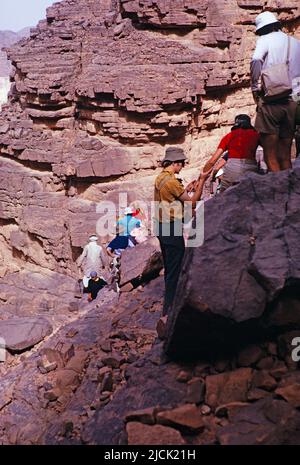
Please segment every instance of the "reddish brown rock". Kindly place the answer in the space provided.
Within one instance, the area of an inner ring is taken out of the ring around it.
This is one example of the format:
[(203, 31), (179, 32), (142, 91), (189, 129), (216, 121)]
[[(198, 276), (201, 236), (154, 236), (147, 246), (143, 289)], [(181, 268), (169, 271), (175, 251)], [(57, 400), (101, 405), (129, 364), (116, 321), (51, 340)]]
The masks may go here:
[(101, 370), (99, 370), (97, 378), (98, 382), (102, 383), (102, 382), (104, 378), (106, 374), (107, 376), (107, 374), (112, 372), (112, 368), (110, 367), (105, 366), (101, 368), (99, 369)]
[(277, 380), (279, 380), (286, 374), (288, 370), (286, 366), (283, 362), (279, 362), (279, 360), (274, 367), (270, 370), (269, 369), (269, 374), (274, 378)]
[(252, 370), (249, 368), (241, 368), (232, 372), (227, 372), (222, 374), (207, 376), (206, 381), (206, 395), (205, 402), (210, 406), (214, 408), (226, 403), (239, 401), (242, 402), (247, 402), (247, 394), (252, 378)]
[(127, 422), (140, 422), (144, 424), (153, 425), (155, 424), (155, 420), (158, 409), (154, 408), (146, 408), (148, 409), (139, 410), (141, 411), (130, 412), (126, 415), (125, 420)]
[(293, 384), (300, 384), (300, 372), (298, 371), (292, 371), (288, 372), (283, 376), (278, 385), (279, 388), (286, 387)]
[(49, 401), (51, 402), (55, 402), (58, 398), (60, 393), (60, 390), (56, 389), (57, 390), (50, 390), (44, 393), (44, 398)]
[(150, 426), (142, 424), (138, 422), (129, 422), (126, 426), (127, 436), (128, 434), (128, 445), (182, 445), (186, 444), (180, 433), (176, 430), (172, 428), (164, 426), (158, 425)]
[(194, 371), (195, 376), (203, 376), (208, 373), (210, 372), (211, 365), (207, 363), (199, 363), (197, 364), (196, 365)]
[(76, 350), (75, 354), (66, 365), (66, 369), (72, 370), (79, 374), (81, 373), (85, 366), (88, 358), (88, 354), (83, 350)]
[(253, 388), (248, 391), (247, 398), (249, 402), (254, 401), (255, 401), (268, 397), (269, 394), (268, 393), (266, 390), (257, 388)]
[(236, 414), (237, 413), (243, 408), (249, 405), (248, 403), (244, 402), (233, 402), (223, 405), (220, 406), (216, 409), (215, 414), (218, 417), (229, 417)]
[(214, 367), (217, 372), (221, 372), (221, 373), (230, 369), (230, 365), (228, 360), (218, 360), (214, 365)]
[(122, 363), (123, 363), (124, 360), (125, 359), (117, 354), (113, 353), (109, 356), (107, 356), (102, 359), (102, 362), (107, 366), (113, 368), (119, 368)]
[(266, 370), (270, 370), (272, 369), (274, 365), (274, 361), (273, 357), (266, 357), (262, 359), (256, 364), (256, 367), (259, 369)]
[(157, 334), (159, 338), (159, 339), (164, 340), (166, 335), (167, 325), (168, 316), (166, 315), (162, 317), (161, 317), (158, 322), (156, 328)]
[(44, 355), (48, 361), (52, 363), (57, 363), (55, 364), (59, 367), (57, 368), (63, 368), (64, 364), (64, 361), (62, 357), (62, 354), (56, 350), (50, 348), (46, 348), (42, 350), (43, 357)]
[(179, 429), (184, 432), (194, 433), (198, 433), (204, 430), (204, 425), (202, 417), (201, 410), (195, 405), (191, 404), (187, 404), (170, 410), (159, 412), (156, 416), (157, 423), (170, 426)]
[(43, 374), (47, 373), (56, 369), (58, 365), (56, 361), (49, 361), (49, 359), (44, 355), (43, 355), (37, 364), (39, 369)]
[(249, 346), (242, 351), (240, 353), (238, 357), (238, 364), (239, 366), (246, 367), (254, 365), (263, 357), (263, 353), (262, 349), (258, 346), (252, 345), (254, 346)]
[(113, 389), (113, 375), (111, 370), (110, 372), (106, 373), (103, 378), (100, 389), (101, 392), (111, 392)]
[(284, 296), (275, 307), (272, 313), (271, 321), (270, 321), (272, 325), (276, 326), (277, 325), (283, 326), (300, 325), (300, 303), (299, 299), (287, 296)]
[(74, 345), (71, 343), (69, 343), (59, 342), (56, 347), (55, 350), (59, 353), (64, 364), (65, 365), (68, 363), (75, 354)]
[(256, 371), (253, 376), (252, 385), (255, 388), (261, 388), (270, 391), (274, 390), (276, 388), (277, 384), (276, 380), (269, 374), (267, 370), (263, 370), (261, 371)]
[(209, 415), (211, 412), (211, 408), (207, 405), (202, 405), (200, 408), (200, 410), (203, 416), (204, 415)]
[(205, 396), (205, 383), (203, 379), (199, 378), (194, 378), (188, 382), (187, 395), (186, 402), (191, 403), (199, 404), (203, 402), (204, 402)]
[(270, 445), (281, 444), (294, 445), (299, 443), (299, 437), (300, 415), (298, 411), (293, 408), (286, 402), (268, 398), (259, 401), (244, 408), (230, 419), (230, 423), (217, 431), (218, 442), (222, 445)]
[(191, 370), (180, 370), (180, 371), (176, 377), (176, 380), (180, 382), (186, 383), (191, 380), (192, 376), (192, 374)]
[(56, 377), (56, 390), (60, 391), (60, 395), (63, 394), (68, 394), (72, 392), (79, 384), (79, 378), (78, 374), (74, 371), (72, 370), (64, 369), (58, 371)]
[(101, 349), (105, 352), (111, 352), (112, 347), (111, 346), (111, 340), (108, 339), (108, 340), (103, 341), (101, 344)]
[(120, 288), (120, 292), (131, 292), (134, 288), (133, 284), (129, 282), (130, 283), (127, 283)]
[(275, 392), (277, 395), (285, 399), (288, 403), (292, 405), (293, 407), (298, 408), (300, 407), (300, 384), (295, 383), (295, 384), (288, 385), (288, 386), (276, 389)]

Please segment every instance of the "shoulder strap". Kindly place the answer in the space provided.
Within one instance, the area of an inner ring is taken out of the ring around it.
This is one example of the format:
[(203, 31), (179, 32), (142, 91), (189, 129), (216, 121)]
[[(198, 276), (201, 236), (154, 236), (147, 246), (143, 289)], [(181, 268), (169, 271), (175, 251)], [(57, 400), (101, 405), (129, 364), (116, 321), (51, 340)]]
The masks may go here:
[(289, 68), (290, 54), (290, 45), (291, 39), (289, 35), (288, 36), (288, 41), (287, 56), (286, 64)]
[(166, 176), (159, 184), (157, 188), (155, 185), (155, 187), (159, 194), (160, 200), (161, 201), (160, 191), (169, 180), (172, 179), (172, 175), (170, 175)]

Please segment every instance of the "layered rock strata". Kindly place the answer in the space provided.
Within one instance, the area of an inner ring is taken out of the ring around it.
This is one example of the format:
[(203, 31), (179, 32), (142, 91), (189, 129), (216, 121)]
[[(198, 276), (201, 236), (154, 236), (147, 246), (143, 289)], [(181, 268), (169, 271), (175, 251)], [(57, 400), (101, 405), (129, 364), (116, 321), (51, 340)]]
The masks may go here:
[(190, 160), (190, 168), (186, 170), (185, 179), (192, 177), (215, 146), (218, 138), (228, 130), (236, 113), (245, 112), (255, 115), (249, 87), (249, 62), (255, 41), (253, 22), (256, 14), (266, 7), (274, 9), (288, 29), (298, 33), (299, 23), (299, 8), (296, 0), (277, 1), (275, 9), (261, 0), (249, 1), (232, 0), (228, 2), (167, 1), (64, 0), (47, 9), (47, 18), (31, 29), (30, 38), (9, 49), (9, 56), (13, 66), (9, 105), (4, 108), (0, 118), (1, 183), (0, 202), (0, 217), (5, 227), (5, 234), (1, 233), (3, 247), (17, 258), (0, 266), (1, 275), (9, 272), (9, 267), (20, 268), (22, 259), (33, 261), (40, 267), (73, 275), (75, 271), (74, 262), (89, 234), (95, 232), (98, 217), (97, 204), (104, 200), (119, 202), (119, 193), (125, 193), (129, 201), (150, 199), (157, 162), (162, 156), (166, 145), (179, 144), (186, 150)]

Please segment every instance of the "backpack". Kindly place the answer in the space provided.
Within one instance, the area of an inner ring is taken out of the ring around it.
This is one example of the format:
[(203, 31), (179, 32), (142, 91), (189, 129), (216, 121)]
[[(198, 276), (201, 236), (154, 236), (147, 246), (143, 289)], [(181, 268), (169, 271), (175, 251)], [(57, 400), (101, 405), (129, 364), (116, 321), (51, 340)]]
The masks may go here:
[(289, 73), (290, 47), (291, 38), (288, 35), (288, 46), (286, 62), (284, 63), (273, 65), (269, 67), (262, 71), (261, 75), (261, 79), (262, 87), (264, 94), (263, 100), (267, 102), (272, 102), (284, 98), (289, 97), (292, 92), (292, 85)]

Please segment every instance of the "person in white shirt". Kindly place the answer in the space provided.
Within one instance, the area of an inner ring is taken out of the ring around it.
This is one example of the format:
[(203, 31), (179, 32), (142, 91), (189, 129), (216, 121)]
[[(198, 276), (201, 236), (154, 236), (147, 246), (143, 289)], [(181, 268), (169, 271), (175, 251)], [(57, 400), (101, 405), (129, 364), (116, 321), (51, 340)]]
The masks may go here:
[(300, 41), (282, 32), (280, 23), (274, 14), (267, 10), (256, 17), (256, 33), (259, 37), (256, 46), (251, 62), (250, 72), (251, 74), (251, 87), (254, 99), (257, 104), (257, 115), (255, 125), (256, 130), (260, 133), (260, 138), (264, 151), (265, 160), (269, 170), (274, 172), (291, 168), (291, 147), (295, 129), (295, 124), (296, 104), (289, 95), (278, 99), (271, 102), (267, 100), (262, 88), (260, 80), (262, 71), (274, 65), (286, 63), (288, 55), (288, 44), (290, 39), (289, 52), (289, 76), (292, 89), (300, 75)]
[(77, 266), (81, 267), (84, 275), (83, 280), (83, 284), (84, 288), (87, 288), (90, 277), (91, 271), (97, 271), (98, 276), (102, 277), (101, 275), (105, 270), (105, 268), (108, 264), (108, 259), (102, 247), (97, 244), (98, 237), (96, 235), (92, 235), (89, 239), (89, 243), (85, 246), (81, 255), (77, 260)]

